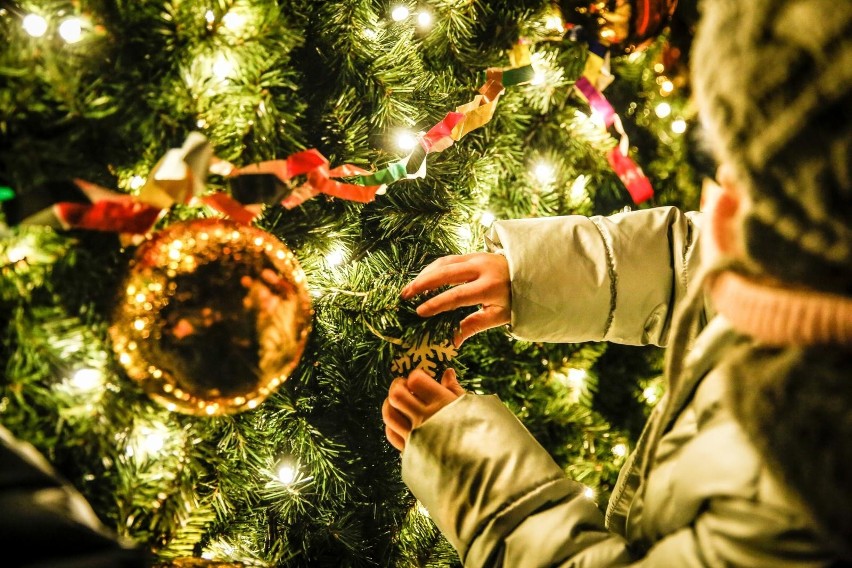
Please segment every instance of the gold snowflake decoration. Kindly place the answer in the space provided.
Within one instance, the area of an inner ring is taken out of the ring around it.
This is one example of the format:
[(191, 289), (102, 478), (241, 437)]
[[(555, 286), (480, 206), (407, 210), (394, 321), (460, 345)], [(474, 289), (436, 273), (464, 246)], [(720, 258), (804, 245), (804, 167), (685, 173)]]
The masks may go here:
[(421, 369), (435, 379), (438, 362), (450, 362), (457, 354), (457, 349), (447, 338), (438, 343), (432, 343), (429, 334), (425, 333), (419, 344), (407, 346), (407, 350), (392, 363), (391, 370), (395, 376), (405, 376), (415, 369)]

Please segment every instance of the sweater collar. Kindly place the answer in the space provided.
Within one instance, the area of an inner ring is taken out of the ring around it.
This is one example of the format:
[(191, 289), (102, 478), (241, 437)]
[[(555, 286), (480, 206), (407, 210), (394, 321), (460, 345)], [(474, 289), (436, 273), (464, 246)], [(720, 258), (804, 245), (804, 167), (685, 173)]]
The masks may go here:
[(714, 278), (710, 285), (710, 293), (715, 310), (726, 318), (737, 331), (750, 336), (763, 344), (777, 346), (804, 346), (818, 344), (831, 344), (852, 345), (852, 298), (814, 291), (789, 288), (757, 281), (731, 271), (725, 271)]

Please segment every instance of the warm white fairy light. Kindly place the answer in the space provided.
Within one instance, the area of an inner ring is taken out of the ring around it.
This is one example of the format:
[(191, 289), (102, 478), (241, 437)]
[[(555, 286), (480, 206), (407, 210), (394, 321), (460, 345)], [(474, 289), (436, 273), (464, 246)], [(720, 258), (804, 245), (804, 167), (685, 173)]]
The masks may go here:
[(473, 238), (473, 232), (469, 225), (464, 224), (457, 227), (456, 233), (460, 240), (465, 243), (469, 243)]
[(138, 461), (144, 461), (150, 458), (159, 456), (165, 447), (173, 434), (167, 426), (160, 422), (149, 424), (137, 425), (129, 442), (126, 448), (126, 456), (135, 458)]
[(480, 224), (486, 227), (490, 227), (495, 220), (495, 215), (488, 211), (484, 211), (480, 216), (479, 220)]
[(220, 53), (216, 58), (212, 66), (212, 70), (214, 75), (221, 80), (225, 80), (232, 76), (234, 71), (234, 67), (232, 63), (225, 55)]
[(559, 32), (563, 31), (563, 23), (561, 18), (557, 15), (548, 16), (545, 22), (545, 26), (547, 29)]
[(80, 368), (69, 378), (69, 384), (76, 392), (91, 392), (103, 385), (103, 375), (100, 370), (92, 368)]
[(232, 11), (225, 14), (222, 18), (222, 22), (225, 27), (232, 31), (236, 32), (241, 30), (244, 26), (246, 22), (246, 17), (243, 15)]
[(659, 399), (659, 395), (657, 389), (651, 386), (648, 386), (643, 391), (643, 397), (647, 402), (649, 404), (655, 404)]
[(674, 91), (674, 85), (672, 81), (668, 80), (664, 80), (660, 86), (660, 90), (662, 94), (667, 95)]
[(395, 139), (397, 147), (404, 151), (410, 151), (414, 149), (418, 143), (417, 138), (412, 132), (408, 131), (402, 131), (397, 134)]
[(582, 388), (587, 378), (587, 371), (583, 369), (569, 368), (566, 373), (568, 385), (574, 388)]
[(378, 35), (377, 31), (371, 28), (364, 28), (362, 32), (362, 35), (366, 38), (370, 40), (376, 40), (378, 36)]
[(37, 14), (29, 14), (22, 19), (22, 26), (26, 33), (31, 36), (37, 38), (44, 36), (48, 27), (48, 23), (45, 18)]
[(417, 16), (417, 25), (422, 29), (428, 28), (432, 25), (433, 19), (432, 14), (427, 11), (420, 11)]
[(17, 263), (32, 255), (33, 249), (26, 244), (22, 243), (13, 246), (6, 251), (6, 257), (11, 264)]
[(403, 21), (409, 17), (410, 13), (409, 9), (406, 6), (400, 5), (395, 7), (394, 7), (391, 13), (391, 17), (394, 21), (399, 22)]
[(533, 166), (533, 175), (540, 183), (545, 184), (552, 183), (555, 179), (555, 169), (553, 165), (545, 161), (541, 161)]
[(655, 114), (660, 118), (665, 118), (669, 116), (672, 112), (672, 108), (670, 104), (666, 102), (660, 102), (655, 108)]
[(586, 498), (590, 500), (594, 500), (595, 499), (597, 494), (596, 494), (595, 490), (590, 487), (586, 487), (583, 493)]
[(276, 478), (281, 483), (288, 486), (292, 484), (297, 479), (297, 470), (291, 463), (284, 463), (280, 464), (276, 472)]
[(346, 257), (346, 253), (345, 249), (341, 248), (335, 248), (325, 255), (325, 259), (326, 263), (330, 266), (338, 266), (343, 263)]
[(145, 178), (139, 175), (135, 175), (130, 178), (128, 184), (131, 190), (137, 190), (143, 187), (145, 183)]
[(215, 15), (213, 11), (211, 10), (207, 10), (205, 14), (205, 19), (208, 24), (213, 24), (215, 20)]
[(682, 118), (676, 118), (671, 124), (671, 130), (676, 134), (681, 134), (685, 133), (687, 129), (687, 125), (686, 121)]
[(533, 78), (531, 79), (530, 84), (534, 86), (538, 86), (544, 84), (546, 80), (546, 74), (544, 71), (536, 69), (534, 72)]
[(627, 446), (623, 443), (618, 443), (612, 447), (612, 453), (617, 457), (622, 458), (627, 455)]
[(79, 18), (73, 17), (64, 20), (59, 26), (58, 30), (59, 34), (67, 43), (72, 44), (82, 40), (82, 22)]
[(427, 508), (418, 500), (416, 504), (416, 508), (417, 512), (423, 516), (428, 517), (430, 517), (430, 514)]

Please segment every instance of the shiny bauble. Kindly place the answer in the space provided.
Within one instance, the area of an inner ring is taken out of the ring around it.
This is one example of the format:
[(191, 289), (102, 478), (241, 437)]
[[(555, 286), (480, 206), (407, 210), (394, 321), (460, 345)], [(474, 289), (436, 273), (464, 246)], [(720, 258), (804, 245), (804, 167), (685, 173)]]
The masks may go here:
[(230, 414), (257, 407), (288, 378), (300, 360), (310, 331), (313, 313), (304, 273), (294, 255), (281, 241), (261, 229), (221, 219), (203, 219), (173, 224), (147, 238), (137, 249), (120, 289), (109, 330), (117, 358), (128, 374), (151, 397), (173, 411), (199, 416)]
[(587, 28), (596, 41), (610, 48), (615, 54), (628, 53), (642, 50), (663, 32), (671, 20), (679, 0), (600, 0), (596, 1), (578, 0), (561, 0), (562, 10), (569, 22)]

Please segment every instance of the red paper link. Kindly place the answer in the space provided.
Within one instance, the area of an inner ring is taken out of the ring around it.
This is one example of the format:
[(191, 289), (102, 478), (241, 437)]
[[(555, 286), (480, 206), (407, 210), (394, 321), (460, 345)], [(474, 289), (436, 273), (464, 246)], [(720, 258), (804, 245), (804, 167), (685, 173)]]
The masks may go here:
[(54, 205), (54, 212), (64, 228), (87, 229), (120, 233), (143, 234), (148, 232), (162, 213), (162, 209), (131, 200), (106, 200), (91, 204), (62, 202)]
[(452, 135), (452, 131), (455, 126), (465, 118), (464, 113), (450, 111), (447, 114), (444, 119), (434, 126), (425, 134), (421, 140), (421, 144), (426, 152), (440, 152), (450, 147), (454, 142)]
[(654, 193), (650, 181), (644, 174), (640, 167), (629, 157), (621, 153), (619, 148), (615, 146), (607, 155), (608, 160), (611, 167), (625, 186), (636, 204), (641, 203), (652, 197)]
[[(317, 150), (311, 149), (294, 154), (283, 160), (267, 161), (249, 165), (234, 171), (231, 175), (252, 174), (272, 174), (285, 183), (295, 176), (306, 174), (308, 179), (305, 185), (295, 190), (281, 202), (284, 207), (291, 208), (320, 193), (352, 201), (366, 203), (374, 200), (376, 192), (383, 186), (365, 186), (341, 182), (331, 178), (357, 176), (371, 173), (366, 170), (350, 164), (345, 164), (329, 170), (329, 161)], [(229, 215), (224, 209), (219, 209), (219, 205), (234, 210), (233, 203), (222, 198), (213, 206)], [(244, 212), (236, 212), (242, 216)]]

